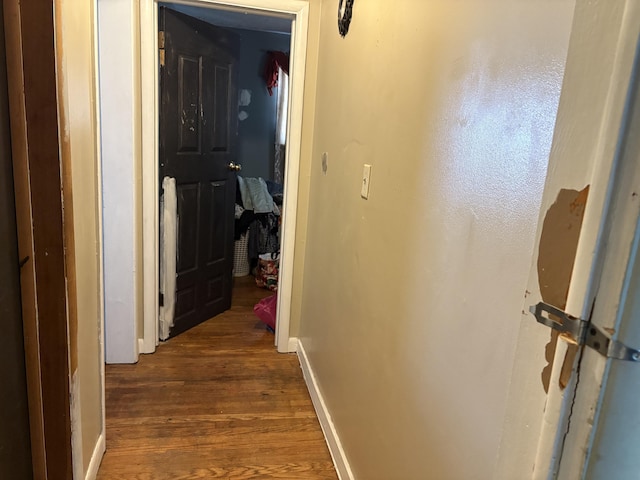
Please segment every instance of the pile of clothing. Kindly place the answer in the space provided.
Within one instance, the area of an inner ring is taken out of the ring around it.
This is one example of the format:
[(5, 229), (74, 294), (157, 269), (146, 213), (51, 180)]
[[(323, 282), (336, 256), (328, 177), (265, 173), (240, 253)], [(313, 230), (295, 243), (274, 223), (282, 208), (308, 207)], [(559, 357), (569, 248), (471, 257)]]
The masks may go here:
[[(235, 239), (239, 240), (242, 235), (248, 234), (248, 258), (254, 264), (261, 255), (265, 254), (278, 255), (280, 248), (280, 209), (277, 202), (282, 206), (282, 186), (266, 181), (261, 178), (246, 178), (238, 176), (235, 212)], [(269, 185), (273, 194), (270, 192)]]

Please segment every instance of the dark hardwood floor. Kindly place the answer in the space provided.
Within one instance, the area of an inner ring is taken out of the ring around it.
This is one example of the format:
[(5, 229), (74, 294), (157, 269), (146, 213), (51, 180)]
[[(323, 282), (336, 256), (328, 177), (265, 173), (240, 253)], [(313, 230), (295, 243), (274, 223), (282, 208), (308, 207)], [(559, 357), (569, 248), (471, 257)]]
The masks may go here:
[(276, 353), (273, 343), (274, 337), (252, 312), (253, 304), (271, 292), (256, 288), (252, 277), (235, 278), (233, 305), (230, 310), (159, 346), (155, 354), (141, 356), (137, 365), (108, 365), (106, 371), (107, 449), (97, 479), (155, 480), (170, 479), (337, 479), (336, 474), (299, 367), (297, 356)]

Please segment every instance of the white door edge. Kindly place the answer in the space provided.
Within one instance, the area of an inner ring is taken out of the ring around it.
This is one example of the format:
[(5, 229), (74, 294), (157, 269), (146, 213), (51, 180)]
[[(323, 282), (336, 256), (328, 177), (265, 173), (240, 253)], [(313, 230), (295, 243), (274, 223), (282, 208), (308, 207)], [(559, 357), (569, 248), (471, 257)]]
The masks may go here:
[[(618, 93), (627, 97), (626, 111), (621, 123), (615, 169), (610, 186), (610, 194), (598, 252), (595, 260), (593, 286), (595, 299), (591, 315), (591, 323), (602, 331), (613, 332), (612, 337), (628, 343), (630, 347), (640, 348), (640, 326), (635, 299), (640, 287), (637, 259), (639, 238), (640, 200), (640, 142), (636, 133), (640, 125), (640, 82), (639, 77), (640, 55), (635, 56), (635, 77), (631, 85)], [(590, 348), (584, 348), (577, 378), (577, 386), (567, 421), (569, 425), (560, 451), (557, 479), (602, 478), (601, 474), (608, 470), (617, 478), (633, 477), (640, 467), (636, 454), (623, 453), (626, 447), (637, 445), (640, 435), (634, 434), (634, 428), (620, 427), (606, 421), (608, 415), (621, 415), (624, 403), (636, 405), (640, 375), (640, 364), (607, 358)], [(608, 377), (612, 370), (625, 370), (629, 385), (608, 386)], [(605, 396), (616, 395), (619, 405), (611, 410), (602, 409)], [(640, 8), (635, 8), (635, 39), (640, 35)], [(595, 438), (599, 438), (605, 448), (598, 447), (597, 455), (592, 455)], [(635, 408), (626, 417), (631, 422)]]
[[(562, 106), (566, 88), (570, 92), (577, 87), (578, 95), (571, 96), (562, 117), (559, 112), (552, 151), (557, 164), (550, 166), (541, 213), (538, 238), (544, 216), (560, 189), (581, 189), (590, 186), (567, 302), (566, 311), (573, 316), (585, 318), (591, 310), (599, 276), (596, 257), (601, 247), (602, 224), (609, 207), (610, 178), (614, 169), (614, 162), (640, 24), (639, 3), (634, 0), (623, 0), (615, 5), (616, 15), (612, 14), (610, 2), (578, 2), (575, 9), (582, 8), (582, 17), (574, 20), (564, 84), (560, 102)], [(565, 357), (562, 341), (558, 344), (548, 394), (544, 394), (540, 380), (543, 341), (548, 341), (548, 329), (537, 324), (527, 309), (541, 299), (538, 283), (537, 256), (533, 258), (531, 278), (524, 302), (517, 347), (520, 351), (515, 360), (499, 454), (495, 468), (495, 479), (521, 478), (525, 471), (528, 478), (539, 479), (556, 478), (556, 473), (567, 464), (569, 456), (583, 452), (588, 443), (567, 439), (578, 423), (573, 388), (577, 381), (580, 390), (586, 386), (585, 377), (573, 378), (563, 391), (558, 383), (558, 374)], [(565, 142), (568, 123), (573, 127), (579, 124), (576, 114), (586, 93), (594, 99), (597, 93), (601, 108), (588, 124), (594, 134), (586, 149), (572, 148), (571, 142)], [(589, 70), (584, 64), (585, 58), (593, 58), (592, 64), (601, 67), (600, 74), (592, 81), (588, 78), (579, 78), (579, 73)], [(604, 11), (611, 13), (606, 22), (589, 22)], [(572, 54), (577, 52), (580, 61), (568, 65)], [(606, 53), (607, 62), (595, 63)], [(627, 239), (631, 245), (632, 233), (626, 231)], [(567, 165), (581, 172), (575, 175)], [(595, 53), (592, 45), (602, 49)], [(580, 156), (572, 156), (576, 151), (581, 152)], [(572, 50), (571, 45), (575, 41), (576, 50)], [(585, 354), (581, 371), (585, 368)], [(592, 88), (597, 80), (596, 91)]]
[[(102, 163), (101, 154), (101, 121), (100, 98), (99, 55), (98, 37), (99, 37), (98, 8), (97, 1), (92, 4), (93, 26), (93, 52), (95, 107), (94, 113), (95, 117), (96, 139), (96, 169), (97, 179), (96, 183), (98, 212), (98, 246), (99, 300), (99, 335), (98, 339), (99, 355), (99, 368), (101, 395), (100, 399), (101, 405), (100, 433), (98, 444), (103, 443), (106, 435), (106, 396), (105, 339), (105, 308), (104, 251), (103, 232), (104, 228), (103, 221)], [(89, 468), (90, 473), (95, 458), (99, 466), (105, 448), (95, 448)]]
[[(627, 2), (618, 34), (614, 65), (609, 80), (607, 102), (601, 124), (597, 149), (594, 153), (599, 160), (592, 174), (591, 189), (572, 276), (566, 310), (575, 317), (588, 318), (593, 311), (595, 324), (606, 328), (613, 327), (612, 321), (616, 316), (637, 219), (636, 202), (627, 202), (619, 197), (621, 188), (633, 189), (633, 180), (640, 172), (634, 162), (624, 164), (617, 150), (625, 124), (625, 113), (640, 24), (640, 10), (638, 2)], [(571, 382), (563, 393), (558, 386), (558, 382), (552, 382), (547, 404), (550, 415), (545, 415), (544, 424), (552, 426), (540, 440), (536, 466), (542, 467), (534, 478), (560, 478), (573, 479), (584, 469), (592, 430), (593, 415), (606, 377), (606, 360), (593, 350), (584, 349), (576, 371), (572, 375)], [(553, 371), (561, 369), (564, 356), (557, 348)], [(628, 190), (629, 201), (633, 192)]]

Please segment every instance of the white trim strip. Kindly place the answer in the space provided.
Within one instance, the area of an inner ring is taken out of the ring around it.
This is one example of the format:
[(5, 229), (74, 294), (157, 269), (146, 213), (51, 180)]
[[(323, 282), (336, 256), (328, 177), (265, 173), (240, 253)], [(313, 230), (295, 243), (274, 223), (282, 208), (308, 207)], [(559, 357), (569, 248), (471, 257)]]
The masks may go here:
[(98, 438), (85, 476), (85, 480), (94, 480), (96, 479), (103, 456), (106, 450), (105, 434), (103, 432)]
[(99, 48), (98, 41), (99, 35), (98, 8), (97, 0), (92, 3), (93, 27), (93, 53), (94, 75), (95, 129), (96, 143), (96, 188), (98, 196), (98, 239), (99, 275), (99, 352), (101, 395), (101, 428), (104, 444), (104, 433), (106, 429), (106, 394), (105, 383), (106, 379), (105, 368), (105, 302), (104, 279), (104, 243), (102, 174), (101, 139), (101, 114), (100, 91), (99, 60)]
[(154, 0), (142, 0), (140, 4), (140, 79), (141, 125), (142, 203), (142, 238), (143, 242), (142, 263), (143, 285), (143, 337), (144, 353), (153, 353), (158, 342), (159, 304), (158, 282), (159, 278), (159, 206), (158, 167), (158, 106), (157, 87), (158, 83), (157, 64), (157, 6)]
[(296, 337), (290, 337), (288, 343), (288, 352), (291, 353), (295, 353), (298, 351), (299, 339)]
[(325, 402), (317, 381), (316, 377), (310, 364), (303, 345), (302, 340), (298, 340), (298, 355), (304, 378), (328, 447), (335, 467), (340, 480), (353, 480), (354, 476), (343, 448), (337, 431)]

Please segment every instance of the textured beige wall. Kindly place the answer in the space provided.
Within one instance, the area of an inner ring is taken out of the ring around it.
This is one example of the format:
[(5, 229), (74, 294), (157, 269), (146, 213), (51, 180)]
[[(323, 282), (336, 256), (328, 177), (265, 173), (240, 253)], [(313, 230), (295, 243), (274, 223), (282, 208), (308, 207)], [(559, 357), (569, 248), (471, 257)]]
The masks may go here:
[(74, 440), (74, 469), (79, 466), (86, 472), (99, 436), (102, 432), (102, 388), (99, 339), (101, 330), (98, 203), (97, 146), (95, 106), (96, 93), (94, 87), (94, 1), (79, 2), (68, 0), (57, 0), (55, 4), (56, 14), (56, 46), (58, 57), (58, 88), (63, 162), (70, 165), (71, 173), (75, 267), (77, 299), (69, 298), (70, 302), (76, 301), (77, 319), (77, 338), (70, 348), (77, 351), (77, 368), (72, 373), (72, 428)]
[[(524, 292), (526, 287), (561, 87), (574, 6), (574, 0), (413, 0), (355, 2), (352, 28), (345, 40), (338, 36), (336, 21), (337, 0), (323, 0), (320, 30), (314, 144), (312, 154), (300, 336), (357, 479), (491, 479), (497, 454)], [(369, 200), (360, 199), (361, 176), (364, 163), (373, 165)], [(321, 152), (330, 154), (327, 175), (321, 173)]]

